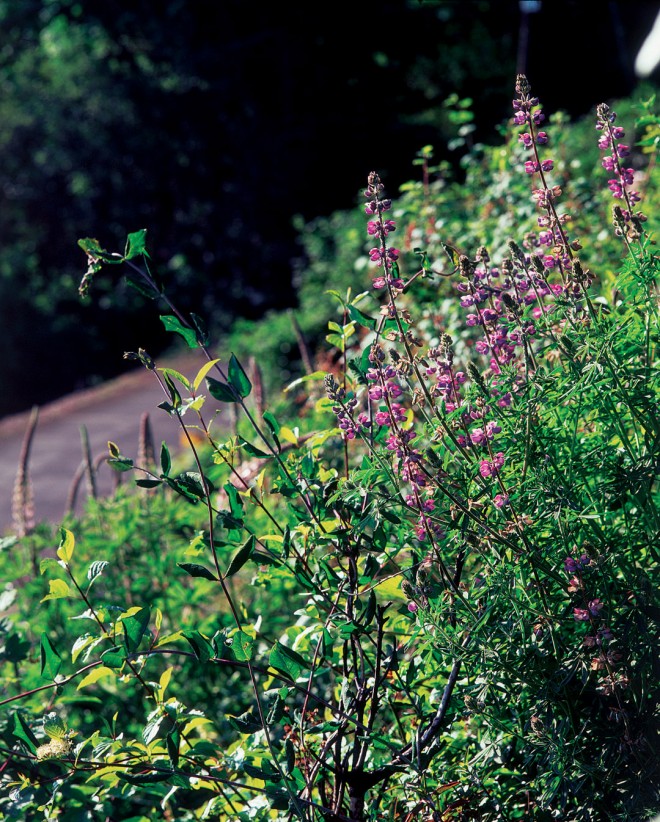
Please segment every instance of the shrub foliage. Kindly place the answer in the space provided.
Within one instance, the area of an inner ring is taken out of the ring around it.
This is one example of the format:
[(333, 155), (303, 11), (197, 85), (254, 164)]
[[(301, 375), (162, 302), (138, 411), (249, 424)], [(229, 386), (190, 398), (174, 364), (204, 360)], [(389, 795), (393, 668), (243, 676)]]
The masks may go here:
[[(92, 238), (80, 241), (89, 261), (82, 292), (110, 265), (127, 267), (134, 285), (166, 306), (161, 322), (200, 353), (200, 369), (189, 376), (157, 365), (143, 348), (132, 353), (163, 387), (162, 406), (188, 445), (187, 457), (174, 459), (164, 442), (155, 463), (130, 460), (110, 441), (108, 461), (117, 471), (135, 473), (136, 485), (90, 507), (85, 519), (64, 523), (55, 549), (47, 527), (4, 542), (3, 564), (11, 579), (2, 596), (2, 811), (6, 819), (228, 819), (373, 820), (646, 819), (658, 801), (654, 760), (657, 671), (658, 468), (659, 464), (657, 253), (647, 223), (653, 198), (639, 211), (640, 194), (648, 187), (658, 128), (649, 103), (639, 120), (638, 151), (606, 104), (595, 114), (600, 172), (571, 156), (568, 125), (560, 116), (545, 127), (543, 111), (520, 75), (506, 149), (475, 147), (466, 157), (466, 183), (448, 183), (427, 147), (418, 158), (422, 176), (393, 203), (374, 171), (364, 193), (373, 288), (365, 293), (328, 269), (326, 283), (338, 312), (328, 324), (324, 364), (290, 385), (286, 397), (268, 401), (259, 372), (235, 356), (215, 358), (201, 318), (179, 312), (151, 271), (143, 230), (130, 235), (123, 254), (109, 253)], [(228, 409), (210, 420), (203, 405), (209, 394)], [(28, 557), (41, 557), (41, 576), (24, 575)]]

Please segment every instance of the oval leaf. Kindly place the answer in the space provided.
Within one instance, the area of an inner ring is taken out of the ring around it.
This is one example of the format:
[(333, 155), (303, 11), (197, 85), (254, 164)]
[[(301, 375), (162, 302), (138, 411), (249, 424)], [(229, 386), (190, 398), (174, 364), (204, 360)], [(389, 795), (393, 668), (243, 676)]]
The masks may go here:
[(251, 535), (243, 545), (234, 552), (230, 560), (229, 566), (225, 574), (225, 578), (232, 576), (239, 571), (248, 560), (254, 551), (256, 539), (254, 535)]
[(209, 580), (217, 581), (217, 577), (208, 569), (202, 565), (194, 563), (177, 563), (178, 566), (192, 577), (208, 579)]

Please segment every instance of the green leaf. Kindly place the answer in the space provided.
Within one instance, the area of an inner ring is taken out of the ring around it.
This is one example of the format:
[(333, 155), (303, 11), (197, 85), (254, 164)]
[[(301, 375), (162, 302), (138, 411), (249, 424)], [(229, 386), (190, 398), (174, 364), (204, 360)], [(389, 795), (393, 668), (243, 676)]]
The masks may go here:
[(263, 418), (270, 430), (277, 447), (278, 452), (281, 452), (281, 445), (278, 437), (280, 430), (280, 426), (278, 422), (271, 412), (267, 411), (264, 411)]
[(191, 390), (191, 386), (190, 382), (187, 377), (175, 369), (163, 367), (156, 369), (165, 375), (167, 375), (181, 383), (189, 392)]
[(197, 578), (203, 578), (209, 580), (217, 581), (217, 577), (208, 569), (202, 565), (194, 563), (177, 563), (178, 567), (179, 567), (191, 576)]
[(57, 579), (49, 580), (49, 593), (40, 601), (42, 602), (69, 597), (70, 595), (70, 589), (68, 584), (63, 580)]
[(172, 377), (168, 374), (164, 372), (163, 376), (172, 404), (174, 410), (179, 409), (182, 403), (182, 399), (179, 391), (175, 385)]
[(248, 560), (254, 551), (256, 539), (254, 535), (251, 535), (242, 546), (237, 549), (232, 555), (228, 568), (225, 574), (225, 578), (232, 576), (238, 572)]
[[(201, 475), (197, 472), (185, 472), (175, 477), (165, 477), (165, 480), (170, 487), (183, 497), (193, 504), (197, 504), (201, 500), (206, 499), (206, 493), (202, 482)], [(211, 494), (215, 489), (210, 480), (206, 477), (206, 483)]]
[(256, 767), (246, 762), (243, 766), (246, 774), (254, 778), (259, 779), (265, 782), (277, 783), (282, 780), (282, 775), (272, 763), (268, 762), (265, 763), (266, 767)]
[(90, 238), (78, 239), (78, 244), (84, 252), (90, 256), (109, 264), (119, 264), (123, 262), (121, 255), (111, 253), (104, 249), (96, 239)]
[(125, 273), (124, 278), (127, 284), (147, 299), (153, 300), (157, 299), (161, 296), (159, 291), (148, 281), (140, 274), (134, 271), (129, 271)]
[[(123, 665), (127, 658), (125, 649), (120, 647), (113, 647), (101, 654), (101, 661), (106, 668), (115, 669), (120, 669)], [(96, 674), (99, 674), (102, 669), (98, 669)]]
[(64, 528), (60, 528), (60, 543), (56, 553), (59, 559), (67, 563), (71, 560), (74, 552), (75, 542), (75, 538), (72, 532)]
[(242, 662), (251, 661), (254, 642), (253, 637), (246, 633), (239, 630), (232, 636), (229, 646), (236, 661)]
[(134, 482), (137, 486), (149, 489), (154, 488), (162, 484), (162, 480), (148, 479), (139, 479)]
[(124, 260), (129, 260), (141, 255), (143, 255), (148, 258), (149, 256), (146, 250), (146, 239), (147, 229), (142, 229), (136, 232), (129, 233), (127, 238), (124, 256)]
[(181, 633), (189, 644), (196, 658), (200, 662), (206, 662), (214, 657), (214, 650), (212, 644), (201, 634), (197, 631), (191, 630), (186, 630)]
[(35, 736), (19, 712), (14, 712), (14, 726), (12, 731), (13, 735), (25, 743), (32, 754), (35, 754), (39, 743)]
[(278, 641), (273, 648), (269, 657), (269, 663), (272, 667), (288, 676), (295, 681), (304, 669), (308, 667), (307, 663), (298, 653), (287, 647)]
[(87, 573), (87, 577), (90, 582), (91, 583), (103, 573), (105, 569), (109, 564), (109, 562), (104, 560), (98, 560), (91, 563), (88, 569)]
[(57, 739), (61, 740), (65, 739), (67, 731), (66, 725), (62, 720), (55, 712), (51, 712), (44, 720), (43, 727), (44, 731), (50, 739)]
[(169, 474), (171, 467), (171, 458), (169, 450), (167, 445), (164, 440), (161, 445), (160, 460), (162, 474), (166, 476)]
[(135, 786), (140, 786), (161, 783), (169, 780), (172, 776), (172, 771), (161, 771), (142, 773), (130, 773), (117, 771), (117, 776), (120, 780)]
[(265, 452), (261, 450), (244, 439), (240, 435), (237, 439), (239, 444), (245, 451), (249, 455), (258, 458), (270, 458), (272, 455)]
[(242, 524), (243, 520), (243, 502), (235, 486), (231, 483), (226, 483), (223, 488), (229, 500), (231, 514), (236, 520)]
[(238, 716), (226, 715), (229, 722), (236, 730), (243, 734), (251, 734), (261, 730), (262, 726), (260, 719), (250, 710), (249, 710)]
[(370, 316), (364, 313), (354, 305), (349, 305), (347, 310), (352, 321), (361, 325), (371, 330), (375, 330), (377, 321)]
[(251, 393), (252, 387), (251, 383), (241, 364), (232, 352), (228, 366), (228, 378), (231, 385), (242, 398), (246, 398)]
[(131, 653), (137, 651), (141, 641), (147, 630), (150, 618), (150, 608), (144, 607), (132, 615), (121, 620), (124, 627), (124, 641), (128, 652)]
[(206, 382), (208, 390), (212, 397), (221, 402), (232, 403), (237, 402), (238, 397), (233, 389), (227, 384), (210, 377), (206, 377)]
[(195, 330), (182, 324), (180, 320), (175, 315), (161, 315), (160, 318), (166, 330), (170, 332), (176, 333), (183, 337), (189, 348), (194, 349), (200, 347), (197, 338), (197, 334)]
[(193, 381), (193, 391), (197, 391), (203, 380), (211, 369), (221, 360), (218, 359), (214, 359), (209, 361), (199, 369), (199, 370)]
[(208, 346), (210, 341), (209, 335), (207, 331), (206, 325), (203, 319), (192, 311), (189, 316), (196, 331), (197, 336), (197, 340), (200, 346)]
[(50, 641), (46, 633), (42, 633), (41, 638), (41, 665), (40, 674), (43, 678), (46, 673), (47, 678), (54, 680), (58, 674), (62, 664), (62, 660), (60, 655)]
[(121, 472), (125, 472), (130, 470), (134, 467), (134, 463), (132, 459), (122, 457), (120, 458), (115, 458), (111, 457), (106, 459), (107, 464), (116, 471)]
[(175, 768), (178, 766), (179, 756), (180, 732), (175, 728), (167, 734), (166, 741), (168, 754), (172, 767)]
[(6, 661), (13, 663), (17, 663), (27, 658), (31, 648), (31, 643), (19, 634), (15, 632), (6, 637), (3, 656)]

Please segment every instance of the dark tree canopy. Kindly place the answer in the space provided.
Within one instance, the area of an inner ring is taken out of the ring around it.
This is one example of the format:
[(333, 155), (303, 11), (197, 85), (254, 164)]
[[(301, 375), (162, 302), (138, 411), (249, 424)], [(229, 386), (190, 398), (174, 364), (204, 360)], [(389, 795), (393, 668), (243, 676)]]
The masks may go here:
[[(102, 1), (86, 0), (0, 0), (3, 45), (0, 51), (0, 148), (2, 181), (0, 211), (0, 296), (4, 312), (0, 343), (7, 353), (0, 368), (3, 413), (20, 409), (122, 368), (121, 350), (140, 345), (153, 312), (142, 309), (142, 298), (117, 283), (99, 282), (93, 305), (80, 307), (75, 286), (85, 264), (75, 240), (92, 235), (112, 250), (122, 245), (126, 233), (146, 226), (156, 262), (180, 299), (222, 325), (236, 315), (257, 316), (267, 307), (286, 307), (294, 302), (290, 265), (297, 252), (292, 217), (299, 212), (307, 219), (350, 206), (367, 172), (375, 167), (388, 176), (391, 190), (408, 178), (415, 151), (426, 143), (444, 146), (441, 102), (453, 92), (474, 98), (478, 137), (494, 138), (493, 125), (508, 116), (517, 55), (520, 15), (518, 2), (483, 0), (468, 3), (386, 0), (378, 4), (254, 4), (233, 0)], [(569, 109), (631, 90), (630, 51), (643, 36), (647, 15), (638, 12), (636, 27), (611, 17), (618, 4), (597, 15), (585, 10), (586, 4), (562, 0), (531, 16), (527, 69), (548, 106)], [(123, 318), (121, 343), (113, 338), (120, 311)], [(152, 326), (148, 335), (165, 343), (162, 333)]]

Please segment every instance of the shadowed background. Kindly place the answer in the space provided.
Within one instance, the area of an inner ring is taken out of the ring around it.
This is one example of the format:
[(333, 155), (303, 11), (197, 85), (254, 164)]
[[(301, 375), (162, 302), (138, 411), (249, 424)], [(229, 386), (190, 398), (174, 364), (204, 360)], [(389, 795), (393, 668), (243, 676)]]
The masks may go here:
[(411, 176), (411, 162), (418, 148), (430, 142), (447, 158), (448, 122), (441, 102), (452, 93), (474, 99), (475, 140), (497, 140), (496, 126), (508, 117), (516, 70), (525, 70), (547, 109), (583, 115), (601, 101), (633, 91), (633, 60), (656, 15), (657, 2), (589, 4), (575, 0), (535, 3), (502, 0), (463, 2), (384, 0), (380, 3), (276, 4), (202, 0), (138, 1), (0, 0), (0, 347), (0, 414), (13, 413), (114, 375), (126, 368), (120, 353), (148, 343), (154, 355), (168, 343), (155, 311), (118, 276), (99, 278), (90, 303), (81, 305), (76, 288), (86, 264), (76, 239), (91, 235), (111, 250), (121, 250), (126, 233), (146, 226), (154, 261), (175, 300), (205, 316), (217, 332), (227, 328), (234, 317), (259, 317), (264, 310), (295, 305), (292, 270), (301, 253), (292, 219), (298, 213), (305, 220), (351, 206), (372, 167), (385, 177), (390, 193)]

